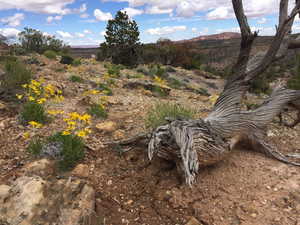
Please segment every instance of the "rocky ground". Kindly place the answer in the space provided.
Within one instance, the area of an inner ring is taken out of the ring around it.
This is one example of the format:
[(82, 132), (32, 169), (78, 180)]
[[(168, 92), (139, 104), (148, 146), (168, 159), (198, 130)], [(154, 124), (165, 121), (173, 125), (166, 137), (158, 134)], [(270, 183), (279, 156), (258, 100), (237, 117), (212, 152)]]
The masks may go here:
[[(168, 169), (166, 162), (156, 159), (150, 163), (147, 158), (146, 147), (141, 145), (123, 148), (106, 146), (105, 143), (130, 137), (146, 131), (144, 120), (147, 110), (158, 101), (168, 101), (196, 108), (198, 117), (204, 117), (212, 105), (211, 98), (188, 90), (171, 89), (169, 97), (156, 97), (150, 92), (140, 87), (130, 88), (135, 81), (150, 81), (148, 77), (128, 79), (138, 73), (132, 70), (123, 70), (113, 89), (114, 95), (108, 98), (109, 117), (105, 120), (94, 119), (92, 126), (93, 132), (86, 140), (87, 145), (85, 158), (73, 171), (61, 173), (50, 160), (33, 158), (26, 150), (29, 140), (22, 136), (29, 128), (18, 123), (18, 108), (1, 101), (0, 113), (0, 224), (54, 224), (131, 225), (280, 225), (300, 225), (300, 168), (284, 164), (259, 153), (239, 147), (224, 161), (200, 171), (197, 182), (192, 188), (180, 183), (176, 171)], [(103, 64), (88, 60), (78, 67), (68, 68), (54, 61), (39, 56), (42, 65), (30, 65), (37, 76), (42, 78), (63, 90), (65, 101), (48, 107), (67, 111), (85, 112), (92, 99), (87, 99), (82, 93), (93, 88), (94, 83), (100, 82), (107, 70)], [(270, 128), (269, 136), (283, 152), (300, 152), (300, 126), (292, 129), (280, 127), (275, 121)], [(213, 96), (222, 89), (223, 80), (176, 68), (175, 72), (170, 72), (171, 76), (181, 79), (195, 89), (203, 87)], [(61, 122), (59, 118), (37, 131), (43, 137), (61, 129)], [(82, 83), (74, 83), (68, 79), (73, 73), (86, 80)]]

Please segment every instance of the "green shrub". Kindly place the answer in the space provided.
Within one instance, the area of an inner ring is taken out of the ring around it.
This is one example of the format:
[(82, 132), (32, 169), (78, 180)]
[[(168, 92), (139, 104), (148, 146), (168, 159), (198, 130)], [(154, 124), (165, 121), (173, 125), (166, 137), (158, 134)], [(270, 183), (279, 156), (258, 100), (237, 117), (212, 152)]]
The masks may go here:
[(106, 84), (102, 83), (100, 84), (99, 84), (98, 88), (100, 91), (104, 91), (106, 95), (111, 96), (113, 95), (112, 89)]
[(166, 90), (158, 86), (154, 86), (151, 90), (151, 91), (155, 96), (160, 97), (165, 97), (169, 95), (169, 93), (165, 91)]
[(35, 57), (33, 56), (29, 58), (24, 61), (25, 64), (33, 65), (32, 64), (36, 65), (40, 65), (40, 61)]
[(27, 70), (26, 66), (22, 63), (13, 59), (14, 60), (6, 60), (5, 63), (5, 73), (6, 71), (3, 81), (2, 80), (1, 85), (4, 89), (5, 90), (10, 91), (14, 91), (21, 88), (21, 85), (28, 83), (31, 80), (32, 76), (31, 71)]
[(107, 68), (108, 72), (108, 74), (116, 78), (119, 78), (120, 76), (120, 71), (124, 69), (125, 67), (122, 65), (109, 64), (105, 64), (105, 68)]
[(76, 60), (75, 58), (72, 64), (73, 66), (77, 66), (81, 65), (81, 59), (80, 58), (76, 58)]
[(256, 94), (267, 93), (269, 93), (270, 92), (269, 81), (266, 77), (262, 75), (262, 76), (259, 77), (255, 79), (251, 82), (251, 85), (249, 91)]
[(181, 82), (181, 81), (174, 78), (170, 78), (166, 81), (168, 81), (168, 86), (170, 86), (170, 87), (175, 89), (179, 89), (183, 86), (185, 85)]
[(44, 124), (49, 121), (49, 119), (46, 113), (43, 105), (35, 102), (29, 102), (25, 103), (22, 110), (20, 114), (20, 117), (21, 123), (26, 124), (31, 121), (34, 121), (39, 123)]
[(147, 114), (145, 121), (145, 124), (147, 128), (155, 129), (157, 127), (168, 123), (169, 122), (165, 119), (167, 118), (174, 119), (191, 119), (195, 118), (196, 112), (195, 110), (187, 108), (181, 105), (169, 103), (158, 103), (152, 107)]
[(51, 50), (48, 50), (44, 52), (44, 56), (45, 56), (50, 59), (56, 59), (57, 53), (55, 51)]
[(62, 147), (61, 152), (61, 158), (59, 162), (59, 168), (63, 170), (68, 170), (73, 168), (78, 162), (84, 158), (84, 145), (83, 140), (79, 137), (75, 135), (71, 134), (72, 135), (61, 135), (63, 134), (59, 132), (54, 135), (49, 137), (47, 142), (50, 143), (60, 143)]
[(16, 62), (17, 61), (17, 57), (9, 55), (3, 55), (1, 56), (0, 54), (0, 62), (2, 62), (6, 63), (8, 61)]
[(300, 90), (300, 55), (297, 55), (296, 60), (295, 73), (293, 77), (288, 80), (287, 85), (287, 86), (289, 89)]
[(74, 58), (68, 55), (63, 55), (61, 58), (60, 63), (63, 64), (72, 65), (72, 64), (74, 60)]
[(69, 79), (71, 80), (69, 81), (81, 83), (84, 81), (80, 76), (75, 75), (71, 75)]
[(209, 97), (210, 95), (207, 89), (201, 88), (200, 88), (196, 90), (197, 93), (205, 96)]
[(97, 104), (93, 104), (93, 106), (92, 104), (88, 110), (88, 112), (89, 114), (95, 116), (93, 117), (102, 118), (104, 119), (107, 118), (108, 115), (106, 109), (101, 105)]
[(43, 147), (43, 141), (39, 138), (33, 138), (30, 142), (28, 148), (27, 146), (27, 151), (35, 156), (36, 156), (40, 155)]

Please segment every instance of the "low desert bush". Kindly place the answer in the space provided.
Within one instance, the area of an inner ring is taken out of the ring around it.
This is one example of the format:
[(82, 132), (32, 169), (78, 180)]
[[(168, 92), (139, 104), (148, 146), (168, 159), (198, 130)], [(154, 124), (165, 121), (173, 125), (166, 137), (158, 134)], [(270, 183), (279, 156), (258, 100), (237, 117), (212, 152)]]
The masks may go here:
[(72, 65), (72, 64), (74, 60), (74, 58), (68, 55), (63, 55), (61, 58), (60, 63), (63, 64)]
[(50, 59), (56, 59), (57, 53), (55, 51), (51, 50), (47, 50), (44, 52), (44, 56), (45, 56)]
[(59, 168), (63, 170), (68, 170), (74, 167), (78, 162), (79, 161), (83, 159), (84, 155), (84, 144), (83, 139), (73, 134), (68, 135), (64, 135), (60, 132), (57, 133), (49, 137), (47, 141), (49, 143), (53, 143), (60, 147), (61, 148), (59, 164)]
[(80, 58), (76, 58), (76, 60), (75, 58), (72, 64), (73, 66), (77, 66), (81, 65), (81, 59)]
[(145, 121), (145, 124), (146, 128), (150, 128), (153, 129), (157, 128), (157, 127), (168, 123), (169, 122), (165, 119), (167, 118), (172, 119), (191, 119), (195, 118), (196, 114), (196, 111), (190, 108), (185, 107), (181, 105), (170, 103), (157, 103), (151, 108), (147, 114)]
[(69, 79), (71, 79), (69, 80), (73, 82), (82, 83), (84, 80), (79, 76), (75, 75), (71, 75)]
[(49, 117), (48, 117), (43, 104), (39, 104), (36, 102), (31, 102), (31, 101), (25, 103), (21, 112), (20, 113), (20, 120), (22, 124), (28, 124), (28, 122), (33, 121), (37, 122), (41, 124), (44, 124), (49, 121)]
[(108, 114), (107, 111), (103, 105), (97, 104), (93, 104), (93, 106), (92, 104), (88, 110), (88, 113), (93, 116), (97, 118), (99, 118), (103, 119), (107, 118)]
[(4, 65), (5, 69), (5, 75), (3, 80), (0, 85), (7, 91), (13, 91), (21, 88), (21, 85), (28, 83), (32, 77), (32, 72), (27, 69), (25, 65), (17, 60), (6, 60)]

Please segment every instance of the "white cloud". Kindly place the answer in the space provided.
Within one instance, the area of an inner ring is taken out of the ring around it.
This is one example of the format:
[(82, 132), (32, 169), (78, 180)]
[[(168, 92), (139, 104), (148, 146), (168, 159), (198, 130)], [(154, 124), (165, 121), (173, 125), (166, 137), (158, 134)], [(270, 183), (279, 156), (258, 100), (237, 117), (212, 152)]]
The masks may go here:
[(127, 15), (131, 18), (135, 17), (135, 16), (143, 14), (144, 12), (145, 11), (133, 8), (123, 8), (125, 9), (121, 10), (122, 12), (126, 11)]
[(69, 32), (59, 31), (57, 31), (55, 32), (63, 38), (73, 38), (73, 34), (72, 36)]
[(99, 9), (95, 9), (94, 11), (94, 15), (96, 19), (96, 20), (101, 21), (107, 21), (113, 18), (111, 14), (111, 13), (108, 12), (108, 13), (103, 12)]
[(100, 34), (102, 36), (104, 36), (106, 33), (106, 31), (101, 31)]
[(0, 22), (5, 23), (3, 24), (11, 26), (13, 27), (20, 26), (20, 25), (22, 21), (25, 17), (23, 13), (17, 13), (12, 16), (1, 19), (0, 18)]
[(58, 14), (63, 15), (67, 14), (71, 12), (71, 9), (66, 8), (67, 5), (70, 4), (74, 2), (74, 0), (22, 0), (0, 0), (0, 10), (4, 10), (13, 9), (23, 10), (33, 12), (49, 14)]
[(194, 27), (191, 29), (193, 33), (197, 33), (198, 31), (198, 29)]
[[(103, 0), (101, 1), (120, 2), (128, 2), (130, 7), (146, 6), (146, 13), (151, 12), (151, 7), (153, 15), (155, 11), (159, 13), (164, 11), (169, 13), (176, 12), (176, 16), (186, 17), (190, 17), (200, 12), (207, 14), (207, 19), (223, 19), (234, 18), (234, 14), (231, 1), (227, 0), (216, 0), (212, 1), (196, 0)], [(263, 0), (259, 1), (255, 0), (248, 0), (244, 2), (245, 13), (250, 17), (260, 17), (266, 15), (272, 14), (278, 12), (279, 4), (280, 0)], [(219, 11), (220, 15), (217, 14)]]
[(264, 17), (257, 21), (258, 24), (263, 24), (267, 22), (267, 19)]
[(48, 16), (46, 20), (48, 23), (52, 23), (54, 20), (58, 21), (62, 19), (62, 16), (58, 15), (59, 16)]
[(89, 16), (89, 14), (85, 13), (84, 13), (80, 15), (80, 18), (88, 18)]
[(186, 30), (186, 26), (167, 26), (163, 27), (153, 28), (146, 30), (146, 32), (151, 35), (163, 35), (170, 34), (174, 33), (178, 31), (182, 31)]
[(0, 34), (4, 36), (9, 39), (16, 38), (17, 36), (21, 31), (18, 30), (14, 28), (4, 28), (0, 29)]
[(170, 14), (174, 11), (173, 10), (172, 8), (162, 9), (157, 6), (150, 6), (152, 7), (147, 7), (146, 9), (146, 13), (151, 14)]
[(77, 32), (75, 33), (76, 37), (82, 38), (85, 37), (85, 34)]
[(83, 33), (88, 34), (92, 34), (92, 31), (85, 29), (83, 32)]
[(219, 7), (215, 9), (207, 14), (206, 16), (208, 20), (225, 19), (229, 18), (233, 18), (234, 16), (234, 14), (232, 14), (232, 10), (228, 7)]

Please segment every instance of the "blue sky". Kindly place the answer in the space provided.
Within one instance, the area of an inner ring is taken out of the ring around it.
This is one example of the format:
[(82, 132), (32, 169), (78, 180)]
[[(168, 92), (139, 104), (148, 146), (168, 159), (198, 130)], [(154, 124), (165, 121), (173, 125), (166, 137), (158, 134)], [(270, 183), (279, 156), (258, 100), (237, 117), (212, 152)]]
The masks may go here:
[[(115, 13), (119, 10), (125, 10), (138, 24), (141, 33), (140, 38), (143, 43), (154, 42), (160, 37), (169, 38), (172, 40), (179, 40), (192, 38), (201, 35), (213, 34), (228, 31), (239, 32), (238, 25), (235, 19), (230, 0), (117, 0), (0, 0), (0, 34), (13, 38), (25, 27), (31, 27), (42, 31), (46, 34), (53, 35), (72, 45), (97, 45), (105, 40), (103, 34), (108, 20), (114, 17)], [(251, 26), (254, 30), (259, 30), (261, 35), (270, 35), (274, 34), (277, 21), (277, 16), (279, 0), (244, 0), (244, 7)], [(298, 18), (292, 31), (296, 32), (300, 32), (300, 24)], [(290, 1), (290, 9), (293, 5), (294, 1)]]

